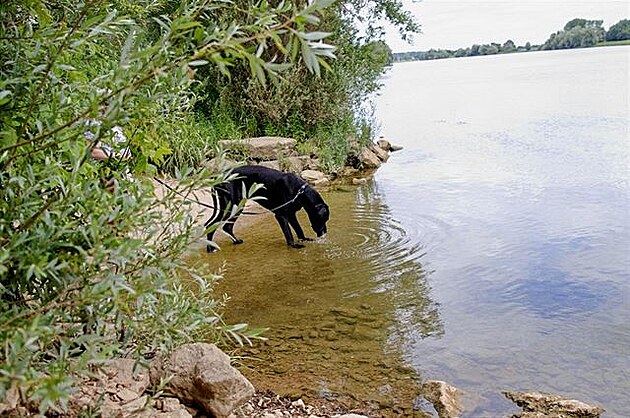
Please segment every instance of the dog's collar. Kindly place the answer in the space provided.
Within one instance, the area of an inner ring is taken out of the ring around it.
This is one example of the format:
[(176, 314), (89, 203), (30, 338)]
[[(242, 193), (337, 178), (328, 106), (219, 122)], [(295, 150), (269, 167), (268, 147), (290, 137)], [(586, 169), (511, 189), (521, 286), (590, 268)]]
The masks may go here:
[(269, 210), (272, 212), (274, 212), (296, 201), (300, 195), (304, 193), (308, 187), (308, 183), (304, 183), (298, 190), (298, 191), (293, 198), (277, 207)]

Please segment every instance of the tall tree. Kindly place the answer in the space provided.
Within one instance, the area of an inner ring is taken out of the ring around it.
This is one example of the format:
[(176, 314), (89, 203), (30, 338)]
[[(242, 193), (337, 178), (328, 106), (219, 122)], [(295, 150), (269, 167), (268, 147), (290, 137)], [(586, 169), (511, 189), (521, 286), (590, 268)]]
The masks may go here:
[(598, 20), (573, 19), (566, 24), (564, 30), (551, 35), (549, 39), (542, 45), (542, 49), (547, 50), (576, 48), (589, 47), (595, 45), (605, 39), (605, 31), (601, 26), (602, 21)]
[(626, 40), (630, 39), (630, 19), (623, 19), (618, 22), (610, 27), (606, 34), (606, 40), (611, 41), (615, 41)]
[(564, 31), (569, 31), (574, 28), (601, 28), (603, 20), (589, 20), (581, 18), (575, 18), (565, 24)]

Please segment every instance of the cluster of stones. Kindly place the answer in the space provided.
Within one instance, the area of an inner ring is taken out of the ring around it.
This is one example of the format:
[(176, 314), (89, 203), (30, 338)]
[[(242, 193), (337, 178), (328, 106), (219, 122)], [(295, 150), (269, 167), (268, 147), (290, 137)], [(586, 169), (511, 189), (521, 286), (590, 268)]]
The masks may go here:
[[(366, 170), (375, 170), (390, 158), (388, 153), (402, 149), (383, 138), (368, 146), (361, 147), (356, 143), (351, 144), (351, 150), (348, 156), (347, 163), (338, 173), (326, 174), (322, 171), (320, 161), (317, 155), (299, 155), (296, 149), (296, 140), (291, 138), (277, 137), (258, 137), (239, 140), (230, 140), (220, 141), (220, 147), (226, 150), (229, 156), (238, 157), (239, 153), (244, 155), (250, 164), (256, 164), (275, 169), (296, 174), (311, 184), (317, 186), (324, 186), (329, 184), (332, 179), (338, 175), (346, 176), (355, 176)], [(361, 179), (355, 182), (360, 183)]]
[[(157, 357), (146, 366), (129, 359), (110, 360), (93, 379), (84, 381), (70, 400), (70, 416), (78, 416), (100, 404), (100, 417), (118, 417), (135, 416), (143, 418), (190, 418), (198, 416), (208, 416), (218, 418), (238, 418), (248, 416), (257, 416), (268, 418), (300, 417), (319, 418), (323, 416), (338, 418), (368, 418), (363, 415), (351, 414), (327, 414), (320, 416), (314, 408), (305, 404), (301, 399), (282, 403), (278, 397), (258, 396), (252, 404), (255, 391), (252, 385), (238, 370), (231, 366), (229, 357), (213, 344), (194, 343), (181, 346), (166, 357)], [(532, 392), (503, 392), (505, 396), (523, 408), (523, 412), (512, 414), (509, 418), (597, 418), (604, 412), (603, 408), (555, 395)], [(420, 389), (422, 396), (429, 401), (440, 418), (453, 418), (461, 416), (463, 409), (460, 401), (461, 391), (443, 381), (426, 381)]]
[[(254, 387), (238, 370), (231, 366), (229, 357), (214, 345), (203, 343), (194, 343), (181, 346), (166, 357), (157, 357), (147, 366), (130, 359), (117, 359), (108, 361), (96, 375), (78, 385), (68, 404), (69, 410), (65, 416), (79, 416), (98, 410), (101, 417), (187, 418), (208, 416), (218, 418), (237, 418), (249, 416), (258, 416), (266, 418), (301, 417), (318, 418), (326, 417), (341, 418), (368, 418), (363, 415), (351, 414), (324, 414), (320, 416), (312, 406), (308, 406), (300, 399), (283, 403), (276, 399), (272, 406), (266, 405), (270, 398), (260, 397), (253, 405)], [(589, 405), (578, 400), (567, 399), (560, 396), (535, 392), (503, 392), (505, 396), (523, 408), (523, 412), (511, 414), (509, 418), (598, 418), (605, 410), (599, 406)], [(453, 418), (461, 416), (463, 409), (460, 402), (461, 391), (443, 381), (426, 381), (420, 389), (422, 396), (431, 403), (440, 418)], [(24, 407), (0, 403), (0, 414), (11, 416), (23, 416), (29, 413)]]
[[(99, 416), (107, 418), (129, 417), (150, 418), (187, 418), (198, 417), (235, 418), (253, 415), (255, 408), (250, 404), (255, 392), (253, 385), (235, 368), (230, 363), (230, 358), (213, 344), (201, 343), (184, 344), (166, 357), (158, 356), (146, 365), (131, 359), (114, 359), (107, 361), (97, 373), (76, 385), (76, 390), (68, 402), (68, 410), (63, 416), (78, 417), (98, 411)], [(283, 408), (272, 409), (257, 416), (263, 416), (267, 418), (296, 417), (323, 418), (316, 414), (316, 408), (307, 405), (300, 399)], [(30, 412), (24, 407), (19, 407), (17, 397), (13, 405), (0, 403), (0, 416), (27, 416)], [(368, 418), (357, 414), (326, 414), (335, 418)]]
[[(504, 391), (502, 394), (524, 410), (524, 411), (510, 414), (507, 418), (598, 418), (605, 410), (600, 406), (587, 404), (581, 401), (547, 393), (531, 392)], [(460, 401), (462, 391), (442, 381), (426, 381), (422, 386), (423, 397), (430, 402), (440, 418), (453, 418), (460, 417), (464, 409)]]

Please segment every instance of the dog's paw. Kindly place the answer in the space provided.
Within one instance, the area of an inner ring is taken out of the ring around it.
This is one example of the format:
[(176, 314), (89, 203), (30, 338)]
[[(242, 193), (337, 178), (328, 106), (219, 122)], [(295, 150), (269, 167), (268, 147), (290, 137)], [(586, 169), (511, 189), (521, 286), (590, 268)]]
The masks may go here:
[(306, 241), (310, 242), (315, 241), (315, 239), (306, 237), (300, 238), (301, 241)]
[(237, 240), (233, 240), (233, 244), (235, 244), (235, 245), (244, 243), (245, 242), (241, 239), (235, 239)]
[(214, 253), (221, 249), (220, 248), (218, 245), (214, 244), (215, 245), (209, 244), (208, 245), (207, 243), (206, 248), (207, 253)]
[(292, 244), (288, 244), (293, 248), (297, 248), (297, 249), (301, 248), (305, 248), (305, 246), (301, 244), (297, 243), (290, 243)]

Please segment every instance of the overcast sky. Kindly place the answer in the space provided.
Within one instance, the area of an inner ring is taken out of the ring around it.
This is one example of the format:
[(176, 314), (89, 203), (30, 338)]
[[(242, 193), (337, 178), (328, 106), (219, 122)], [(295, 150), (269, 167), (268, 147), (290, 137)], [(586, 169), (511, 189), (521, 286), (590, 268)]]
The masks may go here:
[(603, 25), (605, 29), (625, 18), (630, 18), (630, 0), (617, 1), (603, 0), (551, 0), (547, 1), (543, 0), (425, 0), (421, 1), (403, 0), (406, 6), (416, 17), (422, 28), (422, 34), (415, 36), (414, 45), (409, 45), (400, 40), (396, 31), (392, 29), (386, 39), (393, 51), (427, 50), (431, 48), (456, 49), (460, 47), (468, 47), (474, 44), (485, 44), (493, 42), (503, 43), (510, 38), (518, 45), (523, 45), (528, 41), (534, 44), (540, 44), (547, 40), (550, 34), (562, 29), (565, 24), (573, 18), (600, 19), (604, 21)]

